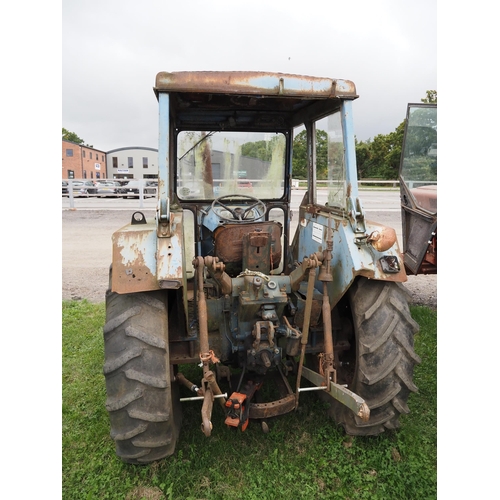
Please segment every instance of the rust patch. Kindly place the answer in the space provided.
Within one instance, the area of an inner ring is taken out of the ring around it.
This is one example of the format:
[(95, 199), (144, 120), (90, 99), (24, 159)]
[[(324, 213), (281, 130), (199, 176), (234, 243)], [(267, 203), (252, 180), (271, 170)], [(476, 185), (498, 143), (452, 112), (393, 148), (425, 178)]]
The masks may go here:
[[(274, 221), (245, 224), (230, 224), (217, 228), (214, 235), (215, 243), (215, 255), (227, 265), (234, 264), (232, 267), (241, 267), (243, 259), (243, 247), (244, 237), (248, 235), (252, 235), (252, 241), (258, 243), (254, 246), (259, 248), (260, 238), (269, 238), (266, 233), (270, 236), (272, 246), (271, 259), (274, 269), (279, 265), (281, 258), (281, 239), (282, 225)], [(262, 236), (256, 236), (259, 232)]]
[(295, 394), (290, 394), (284, 398), (274, 401), (266, 403), (251, 403), (249, 409), (249, 418), (254, 419), (264, 419), (285, 414), (291, 411), (295, 408)]
[(154, 254), (156, 245), (155, 240), (155, 231), (154, 224), (151, 223), (143, 225), (129, 225), (113, 234), (113, 257), (112, 290), (119, 293), (126, 293), (158, 289), (158, 285), (155, 277), (156, 266)]

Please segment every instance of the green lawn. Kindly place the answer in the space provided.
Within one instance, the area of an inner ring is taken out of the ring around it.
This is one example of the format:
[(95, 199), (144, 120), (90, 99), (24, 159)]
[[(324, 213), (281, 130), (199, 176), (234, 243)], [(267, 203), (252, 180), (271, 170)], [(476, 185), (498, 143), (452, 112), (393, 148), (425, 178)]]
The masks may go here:
[(272, 420), (271, 432), (264, 434), (259, 425), (251, 423), (245, 433), (226, 427), (219, 405), (214, 405), (212, 437), (206, 438), (201, 431), (201, 402), (185, 403), (182, 429), (175, 456), (147, 466), (129, 466), (116, 458), (105, 405), (105, 385), (103, 373), (103, 347), (102, 328), (105, 317), (105, 304), (92, 304), (84, 300), (62, 303), (62, 355), (63, 377), (62, 452), (62, 491), (64, 499), (254, 499), (258, 500), (277, 499), (434, 499), (437, 494), (437, 312), (425, 307), (411, 307), (412, 315), (420, 325), (420, 331), (415, 338), (416, 350), (423, 362), (415, 369), (414, 380), (420, 391), (410, 396), (410, 414), (402, 416), (400, 430), (372, 438), (349, 437), (326, 416), (324, 405), (313, 393), (301, 393), (299, 410)]

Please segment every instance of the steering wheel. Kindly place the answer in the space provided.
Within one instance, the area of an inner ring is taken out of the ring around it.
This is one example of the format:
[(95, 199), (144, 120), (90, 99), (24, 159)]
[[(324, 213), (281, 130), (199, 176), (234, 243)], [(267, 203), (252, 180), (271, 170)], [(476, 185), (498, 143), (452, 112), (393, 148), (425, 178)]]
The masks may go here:
[[(264, 202), (256, 198), (250, 196), (238, 194), (231, 194), (215, 198), (212, 204), (212, 209), (220, 219), (228, 221), (238, 220), (239, 221), (246, 221), (250, 222), (258, 219), (264, 215), (266, 211), (266, 206)], [(241, 207), (231, 208), (224, 203), (228, 199), (234, 200), (235, 196), (240, 199), (253, 201), (254, 203), (247, 207)], [(232, 214), (233, 218), (229, 218), (223, 215), (220, 211), (215, 209), (218, 205)], [(250, 213), (250, 211), (255, 208), (258, 215), (250, 218), (245, 217)]]

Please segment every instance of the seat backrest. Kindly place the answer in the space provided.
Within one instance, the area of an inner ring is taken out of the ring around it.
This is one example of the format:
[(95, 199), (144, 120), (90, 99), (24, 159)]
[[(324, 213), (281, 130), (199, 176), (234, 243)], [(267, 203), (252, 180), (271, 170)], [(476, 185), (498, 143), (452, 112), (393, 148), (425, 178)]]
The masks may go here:
[(215, 255), (225, 264), (227, 273), (231, 276), (235, 276), (243, 271), (244, 264), (248, 269), (262, 272), (268, 274), (270, 269), (275, 269), (280, 265), (282, 251), (281, 244), (282, 224), (275, 221), (264, 221), (251, 223), (239, 222), (226, 224), (217, 228), (214, 233), (214, 247)]

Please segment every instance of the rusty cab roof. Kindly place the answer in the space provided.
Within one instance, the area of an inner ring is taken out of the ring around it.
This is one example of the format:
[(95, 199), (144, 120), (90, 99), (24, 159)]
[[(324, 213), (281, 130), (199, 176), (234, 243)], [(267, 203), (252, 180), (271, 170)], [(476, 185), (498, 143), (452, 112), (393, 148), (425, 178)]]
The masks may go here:
[(340, 100), (345, 99), (352, 100), (358, 98), (354, 83), (348, 80), (306, 76), (280, 73), (254, 72), (202, 71), (198, 72), (161, 72), (157, 74), (154, 91), (158, 99), (159, 93), (166, 92), (170, 94), (170, 105), (176, 128), (188, 130), (219, 130), (223, 129), (242, 130), (285, 130), (301, 124), (310, 119), (318, 119), (339, 107)]

